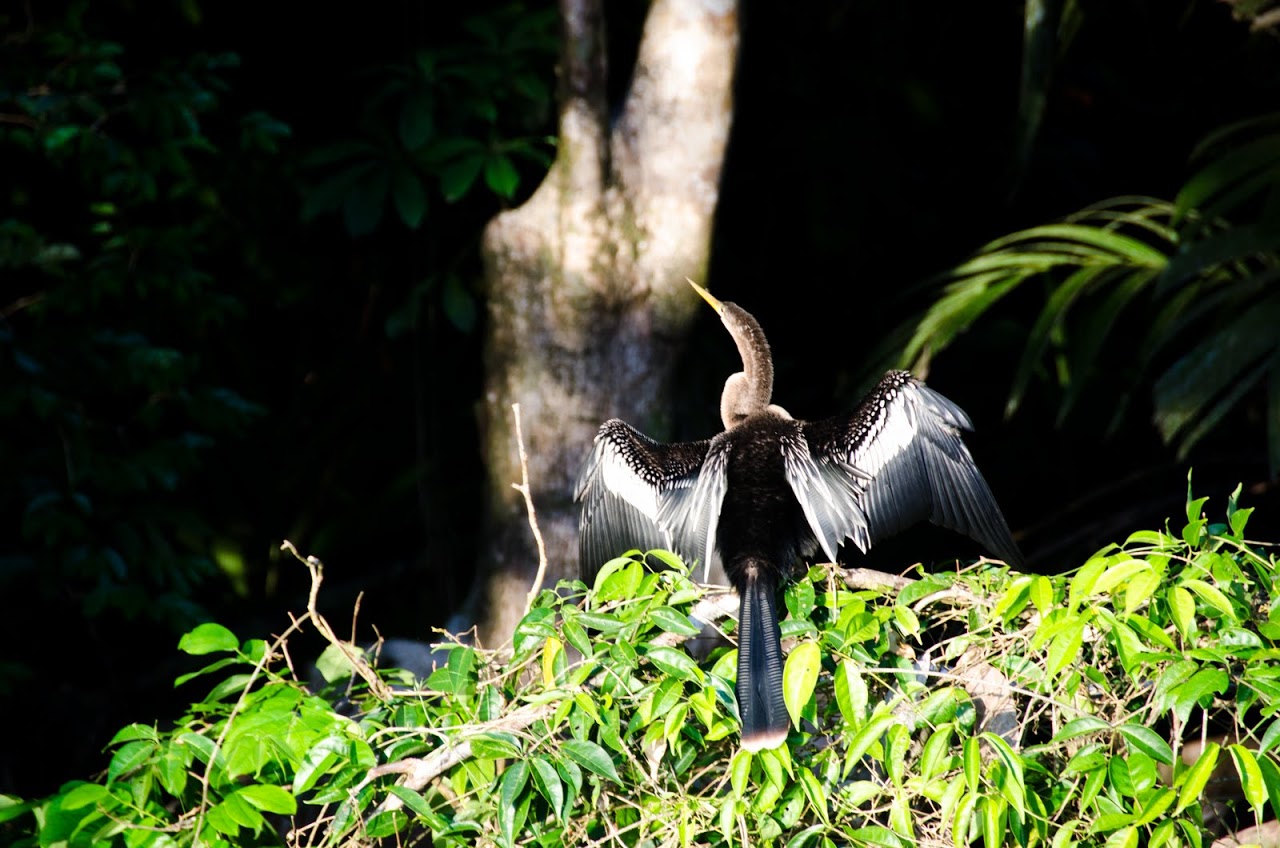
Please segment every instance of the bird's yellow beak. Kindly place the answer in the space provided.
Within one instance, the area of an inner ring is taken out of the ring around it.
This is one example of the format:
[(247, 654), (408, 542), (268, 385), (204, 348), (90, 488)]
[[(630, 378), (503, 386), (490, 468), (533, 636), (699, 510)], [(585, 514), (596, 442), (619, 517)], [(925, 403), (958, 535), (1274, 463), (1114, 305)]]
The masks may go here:
[(720, 301), (715, 298), (706, 290), (690, 279), (686, 277), (687, 282), (696, 290), (698, 294), (718, 312), (721, 310), (722, 305)]

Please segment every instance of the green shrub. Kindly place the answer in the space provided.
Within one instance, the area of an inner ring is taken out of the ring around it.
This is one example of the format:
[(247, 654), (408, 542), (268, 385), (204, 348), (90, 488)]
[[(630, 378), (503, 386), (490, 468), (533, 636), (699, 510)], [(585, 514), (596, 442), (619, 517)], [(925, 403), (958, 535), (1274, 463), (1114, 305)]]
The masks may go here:
[[(1210, 776), (1229, 760), (1239, 792), (1216, 812), (1245, 827), (1279, 808), (1280, 619), (1274, 554), (1244, 536), (1251, 509), (1239, 507), (1236, 490), (1220, 523), (1203, 517), (1204, 499), (1188, 497), (1185, 525), (1135, 534), (1062, 577), (1017, 574), (993, 562), (910, 578), (815, 566), (786, 590), (784, 690), (795, 723), (787, 746), (753, 755), (737, 749), (733, 648), (724, 643), (696, 661), (681, 645), (733, 603), (694, 584), (678, 560), (660, 574), (645, 571), (636, 552), (605, 565), (591, 592), (578, 582), (540, 593), (505, 652), (449, 641), (442, 662), (421, 687), (396, 672), (372, 670), (367, 653), (339, 640), (313, 607), (274, 642), (242, 641), (219, 625), (204, 624), (181, 639), (182, 651), (221, 658), (177, 683), (217, 682), (171, 729), (132, 725), (116, 735), (106, 773), (35, 802), (0, 797), (0, 823), (23, 845), (185, 845), (366, 844), (393, 837), (397, 844), (471, 845), (658, 844), (914, 845), (921, 844), (1168, 846), (1202, 846)], [(309, 692), (288, 651), (289, 639), (311, 625), (331, 643), (320, 662), (329, 688)], [(1226, 736), (1183, 762), (1182, 742), (1210, 731)], [(321, 566), (308, 559), (317, 591)]]

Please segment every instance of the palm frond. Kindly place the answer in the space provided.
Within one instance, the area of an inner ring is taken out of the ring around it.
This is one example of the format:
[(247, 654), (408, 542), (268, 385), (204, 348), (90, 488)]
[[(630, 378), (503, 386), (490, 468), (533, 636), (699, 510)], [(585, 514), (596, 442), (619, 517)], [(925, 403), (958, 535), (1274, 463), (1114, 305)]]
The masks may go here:
[[(1059, 222), (1022, 230), (988, 243), (962, 264), (928, 281), (941, 289), (941, 296), (914, 324), (914, 330), (899, 359), (900, 367), (915, 367), (943, 350), (1028, 280), (1047, 285), (1045, 301), (1027, 335), (1021, 357), (1013, 373), (1005, 414), (1015, 414), (1035, 377), (1049, 359), (1061, 394), (1060, 424), (1098, 374), (1097, 365), (1107, 344), (1128, 352), (1128, 367), (1150, 384), (1156, 427), (1181, 458), (1260, 385), (1269, 393), (1268, 408), (1274, 413), (1280, 402), (1275, 395), (1280, 384), (1280, 292), (1274, 284), (1280, 276), (1280, 112), (1233, 124), (1211, 135), (1193, 153), (1197, 169), (1172, 202), (1148, 197), (1118, 197), (1087, 208)], [(1280, 476), (1280, 415), (1267, 417), (1270, 473)], [(1148, 377), (1178, 344), (1187, 351)], [(1117, 419), (1128, 411), (1127, 398), (1117, 398)]]

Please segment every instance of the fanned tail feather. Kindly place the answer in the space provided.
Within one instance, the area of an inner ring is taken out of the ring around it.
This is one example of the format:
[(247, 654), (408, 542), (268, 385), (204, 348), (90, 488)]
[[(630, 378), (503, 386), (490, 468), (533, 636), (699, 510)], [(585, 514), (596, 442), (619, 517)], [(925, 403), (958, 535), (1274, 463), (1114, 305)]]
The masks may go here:
[(750, 563), (745, 569), (744, 585), (740, 586), (739, 650), (736, 690), (742, 725), (742, 745), (746, 750), (753, 751), (776, 747), (785, 741), (789, 727), (789, 719), (783, 696), (782, 681), (783, 663), (776, 609), (776, 587), (765, 569)]

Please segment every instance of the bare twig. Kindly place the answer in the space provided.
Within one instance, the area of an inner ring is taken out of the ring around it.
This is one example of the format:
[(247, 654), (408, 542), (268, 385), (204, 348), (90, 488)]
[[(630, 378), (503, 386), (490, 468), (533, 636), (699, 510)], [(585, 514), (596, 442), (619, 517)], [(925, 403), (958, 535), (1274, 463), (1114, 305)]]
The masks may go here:
[[(414, 790), (419, 790), (454, 766), (472, 757), (471, 739), (464, 739), (452, 745), (446, 745), (425, 757), (405, 760), (376, 767), (354, 788), (353, 793), (357, 793), (371, 781), (386, 774), (397, 773), (405, 774), (400, 784)], [(537, 721), (554, 713), (558, 703), (549, 703), (522, 707), (501, 718), (479, 726), (475, 735), (496, 730), (516, 731), (525, 729)], [(404, 803), (398, 796), (389, 795), (380, 809), (387, 810), (400, 809)]]
[(318, 612), (317, 601), (319, 588), (322, 581), (323, 565), (319, 559), (313, 556), (303, 557), (290, 541), (285, 540), (280, 547), (290, 552), (308, 568), (312, 579), (307, 606), (307, 615), (297, 622), (310, 620), (313, 625), (329, 643), (338, 647), (352, 668), (369, 686), (371, 692), (381, 701), (390, 701), (393, 696), (389, 687), (373, 670), (360, 654), (354, 650), (353, 645), (338, 638), (326, 619)]
[(512, 484), (513, 488), (522, 494), (525, 501), (530, 526), (537, 546), (539, 557), (538, 569), (525, 603), (524, 614), (528, 613), (534, 600), (540, 592), (544, 581), (547, 565), (547, 557), (544, 541), (539, 529), (529, 484), (527, 456), (523, 440), (520, 413), (520, 403), (512, 404), (521, 469), (522, 483)]
[(915, 579), (864, 568), (851, 568), (849, 569), (838, 569), (846, 586), (850, 588), (871, 590), (883, 592), (887, 591), (898, 592), (915, 583)]

